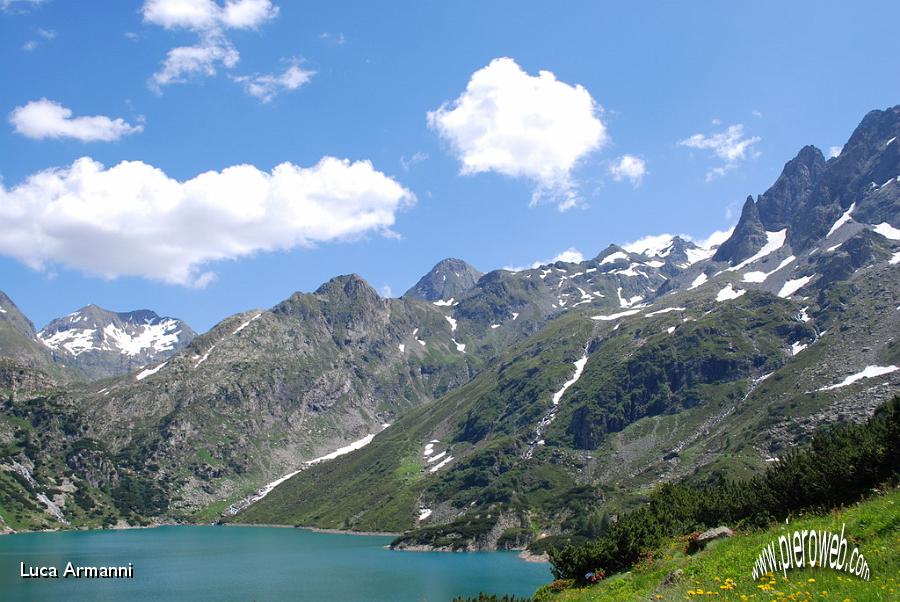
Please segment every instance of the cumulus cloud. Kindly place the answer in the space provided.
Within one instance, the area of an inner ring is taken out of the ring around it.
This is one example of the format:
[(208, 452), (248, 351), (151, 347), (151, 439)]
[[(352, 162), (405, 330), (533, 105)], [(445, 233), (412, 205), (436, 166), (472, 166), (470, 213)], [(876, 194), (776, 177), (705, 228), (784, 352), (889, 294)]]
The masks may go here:
[[(648, 235), (634, 241), (621, 245), (624, 250), (631, 253), (655, 255), (669, 245), (670, 241), (675, 235), (667, 233), (656, 235)], [(685, 235), (679, 235), (687, 240), (691, 238)]]
[(214, 29), (255, 29), (263, 23), (276, 17), (279, 9), (269, 0), (227, 0), (223, 6), (212, 0), (146, 0), (141, 10), (145, 21), (170, 29), (184, 28), (199, 31), (206, 31)]
[(43, 98), (36, 101), (32, 101), (23, 106), (16, 107), (9, 116), (9, 120), (17, 133), (32, 139), (60, 138), (73, 138), (83, 142), (100, 141), (114, 141), (126, 135), (140, 133), (144, 128), (140, 125), (132, 125), (119, 118), (114, 119), (103, 115), (73, 117), (73, 111), (56, 102)]
[(622, 156), (609, 166), (609, 171), (614, 181), (621, 181), (627, 178), (635, 187), (639, 186), (643, 178), (647, 174), (646, 163), (642, 158), (627, 154)]
[(190, 46), (181, 46), (169, 50), (160, 70), (152, 75), (149, 86), (158, 92), (165, 86), (177, 83), (183, 83), (199, 76), (215, 76), (219, 65), (230, 70), (237, 65), (241, 56), (225, 33), (231, 29), (256, 29), (264, 23), (275, 18), (279, 9), (269, 0), (228, 0), (222, 5), (212, 0), (146, 0), (141, 10), (145, 22), (163, 27), (168, 30), (186, 29), (198, 33), (198, 43)]
[(716, 230), (703, 239), (696, 240), (695, 243), (702, 248), (710, 249), (718, 246), (725, 242), (729, 238), (730, 238), (734, 230), (734, 226), (725, 230)]
[(570, 247), (564, 251), (560, 252), (551, 259), (534, 261), (529, 267), (521, 266), (506, 266), (502, 269), (516, 272), (528, 269), (535, 269), (543, 265), (555, 263), (560, 261), (568, 263), (579, 263), (585, 260), (582, 253), (574, 247)]
[(311, 70), (305, 70), (299, 67), (299, 60), (293, 59), (289, 67), (280, 74), (255, 74), (248, 76), (236, 76), (231, 78), (242, 85), (247, 93), (257, 98), (264, 103), (268, 103), (280, 92), (285, 91), (296, 90), (310, 81), (315, 72)]
[(724, 164), (713, 168), (707, 172), (706, 177), (707, 182), (711, 181), (726, 174), (737, 167), (739, 163), (745, 159), (750, 148), (761, 140), (759, 136), (746, 137), (744, 133), (744, 125), (736, 124), (728, 127), (725, 131), (711, 134), (695, 134), (678, 142), (680, 146), (711, 151), (714, 156), (724, 161)]
[(464, 92), (457, 98), (428, 113), (427, 122), (450, 146), (461, 164), (461, 174), (473, 174), (492, 171), (506, 176), (527, 178), (536, 184), (532, 201), (553, 200), (561, 210), (576, 206), (579, 201), (572, 173), (578, 162), (607, 141), (606, 127), (599, 117), (600, 108), (584, 87), (559, 81), (551, 71), (542, 71), (536, 76), (528, 75), (512, 58), (498, 58), (472, 75)]
[(352, 239), (370, 233), (389, 234), (397, 212), (415, 202), (414, 194), (367, 162), (325, 157), (310, 168), (283, 162), (267, 173), (251, 165), (236, 165), (220, 171), (208, 171), (181, 183), (157, 168), (139, 161), (126, 161), (109, 168), (85, 156), (68, 167), (37, 172), (9, 190), (0, 182), (0, 252), (38, 270), (62, 266), (107, 278), (133, 276), (180, 285), (203, 286), (211, 282), (215, 274), (202, 268), (212, 261), (245, 257), (260, 252), (313, 246), (319, 243)]
[(829, 158), (834, 158), (840, 156), (841, 153), (843, 149), (843, 146), (832, 146), (829, 148), (829, 152), (828, 154)]

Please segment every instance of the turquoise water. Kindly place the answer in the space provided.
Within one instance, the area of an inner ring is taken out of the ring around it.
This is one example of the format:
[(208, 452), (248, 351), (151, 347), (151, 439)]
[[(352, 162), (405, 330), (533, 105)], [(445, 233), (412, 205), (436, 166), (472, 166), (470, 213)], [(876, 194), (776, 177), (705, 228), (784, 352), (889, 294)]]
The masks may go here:
[[(256, 601), (291, 600), (358, 602), (448, 602), (456, 595), (473, 595), (481, 591), (526, 596), (552, 578), (547, 564), (525, 563), (513, 553), (427, 553), (387, 551), (383, 547), (392, 538), (386, 537), (315, 533), (297, 529), (241, 527), (172, 527), (136, 530), (18, 534), (0, 537), (0, 600), (6, 602), (22, 600), (108, 601), (213, 600)], [(21, 579), (20, 562), (28, 566), (56, 566), (61, 576), (67, 562), (87, 566), (134, 564), (134, 579)]]

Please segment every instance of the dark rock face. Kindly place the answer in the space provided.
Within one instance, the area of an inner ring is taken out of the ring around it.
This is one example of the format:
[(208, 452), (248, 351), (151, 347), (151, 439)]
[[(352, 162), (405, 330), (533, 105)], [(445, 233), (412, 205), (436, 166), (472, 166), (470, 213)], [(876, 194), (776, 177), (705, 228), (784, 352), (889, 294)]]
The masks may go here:
[(448, 300), (452, 298), (459, 299), (469, 291), (481, 277), (482, 273), (464, 261), (448, 257), (437, 264), (410, 289), (403, 295), (404, 297), (429, 301)]
[(771, 231), (781, 230), (789, 225), (798, 208), (805, 203), (825, 170), (826, 162), (820, 150), (814, 146), (805, 146), (797, 156), (786, 164), (781, 174), (772, 187), (758, 198), (757, 207), (760, 218), (766, 230)]
[(41, 371), (29, 368), (8, 358), (0, 357), (0, 388), (14, 391), (19, 390), (27, 390), (31, 391), (40, 390), (51, 388), (55, 384), (52, 378), (45, 373)]
[(821, 274), (818, 284), (821, 288), (835, 281), (846, 280), (858, 269), (873, 262), (888, 259), (891, 254), (884, 238), (871, 230), (863, 230), (846, 241), (837, 249), (831, 253), (827, 252), (816, 257), (815, 264), (815, 273)]
[(835, 221), (855, 203), (854, 218), (875, 223), (887, 220), (896, 225), (898, 216), (897, 205), (900, 199), (896, 184), (882, 188), (883, 184), (900, 174), (900, 105), (884, 110), (878, 110), (868, 113), (850, 137), (839, 156), (828, 161), (812, 191), (794, 214), (789, 223), (788, 239), (794, 249), (804, 250), (826, 235)]
[(37, 341), (34, 327), (31, 321), (26, 318), (15, 304), (7, 295), (0, 291), (0, 356), (14, 359), (25, 366), (36, 368), (41, 368), (52, 363), (49, 352)]
[(734, 233), (717, 251), (714, 260), (736, 262), (750, 256), (765, 243), (765, 232), (787, 228), (787, 240), (795, 252), (807, 250), (824, 237), (843, 213), (853, 207), (852, 217), (857, 221), (873, 224), (888, 222), (896, 227), (900, 222), (900, 149), (900, 105), (891, 108), (869, 112), (853, 132), (839, 156), (826, 161), (815, 146), (805, 146), (795, 158), (787, 163), (777, 181), (754, 203), (749, 196)]
[(761, 220), (758, 208), (752, 197), (748, 196), (743, 207), (740, 219), (731, 237), (720, 246), (713, 257), (715, 261), (725, 261), (736, 263), (750, 257), (760, 249), (767, 241), (766, 230)]
[(36, 336), (50, 351), (57, 363), (74, 368), (89, 379), (96, 379), (127, 374), (149, 364), (164, 361), (188, 345), (196, 335), (186, 323), (175, 318), (161, 317), (151, 310), (139, 310), (128, 312), (112, 312), (94, 305), (89, 305), (64, 317), (53, 320)]

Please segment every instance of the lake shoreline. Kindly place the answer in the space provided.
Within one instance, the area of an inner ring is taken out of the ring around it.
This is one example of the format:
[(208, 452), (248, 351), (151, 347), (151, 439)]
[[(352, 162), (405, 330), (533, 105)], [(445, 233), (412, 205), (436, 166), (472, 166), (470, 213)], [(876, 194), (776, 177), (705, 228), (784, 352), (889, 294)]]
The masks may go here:
[(298, 529), (318, 533), (345, 535), (374, 536), (397, 537), (402, 533), (391, 532), (361, 531), (323, 528), (308, 526), (298, 526), (278, 524), (263, 524), (241, 523), (224, 523), (219, 526), (234, 527), (256, 527), (273, 528)]

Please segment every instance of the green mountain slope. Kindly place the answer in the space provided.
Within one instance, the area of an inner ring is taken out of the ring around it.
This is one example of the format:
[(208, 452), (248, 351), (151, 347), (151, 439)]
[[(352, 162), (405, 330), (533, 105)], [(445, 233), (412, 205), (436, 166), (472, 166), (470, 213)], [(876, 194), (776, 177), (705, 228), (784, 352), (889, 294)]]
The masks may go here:
[[(561, 584), (540, 588), (533, 598), (535, 602), (635, 602), (649, 600), (682, 600), (701, 599), (713, 596), (718, 600), (798, 600), (817, 599), (883, 601), (896, 600), (900, 592), (900, 543), (898, 539), (900, 494), (894, 490), (851, 507), (821, 516), (811, 514), (762, 531), (738, 534), (734, 537), (713, 542), (694, 555), (686, 554), (687, 542), (685, 538), (673, 538), (653, 553), (652, 561), (642, 562), (629, 572), (615, 575), (595, 585), (570, 589)], [(805, 568), (788, 571), (787, 579), (779, 573), (770, 579), (754, 581), (751, 573), (758, 554), (771, 542), (796, 530), (824, 530), (840, 533), (842, 527), (866, 558), (871, 572), (871, 580), (867, 581), (829, 569)]]

